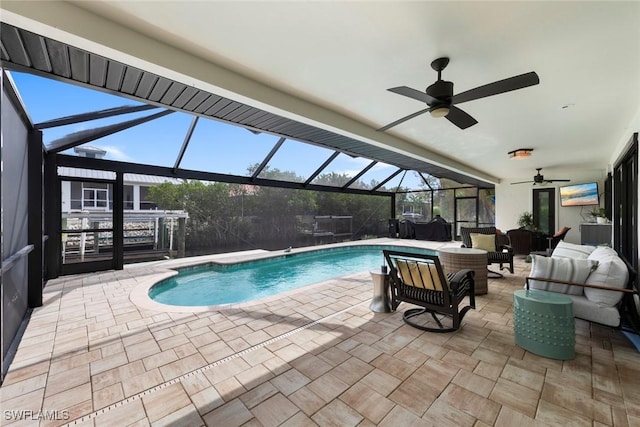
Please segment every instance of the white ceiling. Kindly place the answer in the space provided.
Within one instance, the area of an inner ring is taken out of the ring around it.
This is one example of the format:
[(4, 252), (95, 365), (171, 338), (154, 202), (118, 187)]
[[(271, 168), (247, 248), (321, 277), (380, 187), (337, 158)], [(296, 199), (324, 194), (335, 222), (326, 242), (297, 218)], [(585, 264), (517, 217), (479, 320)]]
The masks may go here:
[[(98, 1), (75, 2), (78, 6), (188, 54), (213, 63), (259, 84), (245, 91), (221, 78), (211, 83), (236, 95), (241, 102), (248, 98), (282, 109), (286, 99), (310, 103), (336, 114), (308, 117), (333, 129), (385, 144), (387, 139), (374, 129), (426, 107), (420, 102), (388, 92), (387, 88), (405, 85), (422, 91), (438, 77), (428, 64), (439, 56), (452, 58), (442, 77), (455, 83), (454, 93), (533, 70), (541, 77), (539, 85), (458, 105), (480, 123), (462, 131), (447, 121), (422, 115), (387, 131), (390, 135), (445, 157), (437, 159), (440, 164), (464, 165), (481, 175), (511, 180), (532, 177), (539, 166), (547, 177), (559, 178), (563, 170), (582, 169), (605, 170), (615, 144), (638, 129), (627, 128), (640, 110), (640, 2), (272, 2)], [(508, 160), (507, 152), (520, 147), (535, 148), (532, 158), (521, 161)], [(97, 34), (93, 42), (105, 44), (105, 38)], [(28, 6), (14, 9), (23, 14)], [(291, 112), (304, 116), (305, 110)]]

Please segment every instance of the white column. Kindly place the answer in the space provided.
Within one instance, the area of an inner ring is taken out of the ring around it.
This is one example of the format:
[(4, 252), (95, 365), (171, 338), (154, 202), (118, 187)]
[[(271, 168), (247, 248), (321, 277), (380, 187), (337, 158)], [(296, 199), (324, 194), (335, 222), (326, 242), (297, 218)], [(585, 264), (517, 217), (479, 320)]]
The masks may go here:
[(140, 210), (140, 185), (136, 184), (134, 185), (133, 186), (133, 210), (138, 211)]
[(61, 212), (70, 212), (71, 208), (71, 181), (61, 181)]

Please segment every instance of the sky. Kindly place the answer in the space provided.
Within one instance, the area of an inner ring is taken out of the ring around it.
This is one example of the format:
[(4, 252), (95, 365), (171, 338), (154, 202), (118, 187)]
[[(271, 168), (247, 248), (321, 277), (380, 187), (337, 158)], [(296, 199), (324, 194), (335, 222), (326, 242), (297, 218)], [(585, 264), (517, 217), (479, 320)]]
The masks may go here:
[[(255, 134), (243, 128), (209, 119), (200, 118), (179, 168), (248, 176), (248, 167), (262, 161), (279, 139), (276, 135)], [(173, 167), (192, 120), (194, 116), (185, 113), (175, 112), (164, 117), (88, 143), (88, 145), (106, 150), (106, 159)], [(143, 105), (130, 99), (26, 73), (12, 72), (11, 74), (29, 115), (34, 124), (72, 115), (123, 106)], [(334, 151), (293, 140), (287, 140), (269, 163), (269, 167), (292, 172), (304, 177), (310, 176)], [(155, 109), (136, 113), (42, 130), (44, 143), (48, 145), (54, 140), (79, 131), (104, 126), (154, 114), (163, 110)], [(372, 160), (340, 154), (323, 173), (336, 172), (353, 176), (369, 164)], [(360, 179), (367, 184), (372, 180), (382, 181), (398, 169), (394, 166), (379, 163)], [(418, 188), (420, 180), (411, 173), (406, 175), (402, 183), (403, 187)], [(388, 183), (387, 187), (398, 185), (403, 173)], [(64, 154), (75, 154), (71, 149)]]

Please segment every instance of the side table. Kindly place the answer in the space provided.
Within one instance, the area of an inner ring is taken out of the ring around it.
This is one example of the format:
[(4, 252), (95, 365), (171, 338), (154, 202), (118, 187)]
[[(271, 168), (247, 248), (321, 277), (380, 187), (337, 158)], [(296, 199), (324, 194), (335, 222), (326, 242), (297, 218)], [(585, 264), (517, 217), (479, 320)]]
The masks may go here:
[(479, 249), (467, 248), (443, 248), (438, 250), (438, 255), (441, 263), (447, 273), (454, 273), (462, 269), (471, 269), (475, 272), (474, 277), (475, 295), (484, 294), (488, 293), (487, 276), (487, 251)]
[(384, 313), (388, 313), (392, 312), (389, 294), (389, 282), (388, 273), (372, 271), (370, 272), (373, 283), (373, 296), (369, 307), (373, 312)]
[(573, 301), (569, 297), (556, 293), (537, 290), (518, 290), (514, 292), (513, 313), (515, 340), (516, 344), (526, 350), (544, 357), (563, 360), (569, 360), (575, 358), (575, 322), (572, 307)]

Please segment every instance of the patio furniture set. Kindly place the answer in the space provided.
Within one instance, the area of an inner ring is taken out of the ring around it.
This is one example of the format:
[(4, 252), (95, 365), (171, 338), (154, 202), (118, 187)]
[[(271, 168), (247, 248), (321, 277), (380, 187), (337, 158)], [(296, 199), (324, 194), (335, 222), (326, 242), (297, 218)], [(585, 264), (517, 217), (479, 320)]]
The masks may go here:
[[(559, 239), (554, 250), (540, 255), (532, 255), (533, 263), (530, 275), (526, 279), (523, 290), (514, 291), (513, 314), (515, 343), (526, 350), (545, 357), (569, 361), (575, 357), (575, 317), (613, 327), (620, 327), (623, 316), (635, 330), (640, 324), (635, 306), (636, 284), (636, 271), (611, 248), (569, 244)], [(370, 308), (375, 312), (394, 312), (402, 302), (414, 305), (403, 313), (403, 320), (411, 326), (430, 332), (454, 332), (460, 328), (465, 314), (475, 307), (476, 295), (487, 293), (487, 264), (494, 262), (500, 264), (509, 263), (509, 270), (513, 273), (513, 255), (506, 247), (500, 255), (490, 258), (490, 251), (474, 248), (442, 248), (437, 255), (425, 255), (394, 250), (383, 250), (389, 272), (372, 273), (374, 280), (374, 296)], [(490, 227), (486, 227), (484, 235), (489, 236)], [(473, 238), (473, 246), (480, 241)], [(491, 238), (496, 239), (495, 230)]]

